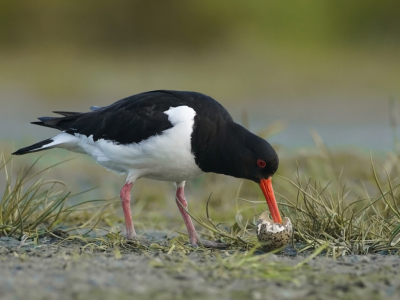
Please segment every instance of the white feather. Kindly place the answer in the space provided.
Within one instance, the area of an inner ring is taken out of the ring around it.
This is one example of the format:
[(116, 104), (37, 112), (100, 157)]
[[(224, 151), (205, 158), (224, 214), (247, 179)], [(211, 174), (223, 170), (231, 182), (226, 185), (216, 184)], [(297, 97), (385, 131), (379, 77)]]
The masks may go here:
[(75, 136), (63, 132), (52, 138), (52, 142), (42, 146), (42, 147), (33, 150), (42, 149), (56, 147), (64, 146), (65, 144), (65, 147), (72, 146), (76, 143), (78, 142)]

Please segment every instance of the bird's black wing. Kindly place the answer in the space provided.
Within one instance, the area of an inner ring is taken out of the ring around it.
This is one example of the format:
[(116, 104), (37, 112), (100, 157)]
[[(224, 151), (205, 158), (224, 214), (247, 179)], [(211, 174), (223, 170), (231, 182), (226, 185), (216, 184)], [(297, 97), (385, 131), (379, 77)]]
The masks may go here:
[(173, 107), (184, 105), (186, 103), (170, 93), (162, 91), (154, 91), (135, 95), (118, 101), (108, 106), (99, 108), (93, 111), (82, 113), (76, 113), (60, 112), (66, 117), (45, 117), (39, 118), (40, 122), (31, 122), (34, 124), (58, 129), (71, 134), (80, 134), (88, 137), (92, 136), (94, 141), (101, 139), (109, 140), (121, 144), (127, 144), (138, 143), (152, 136), (160, 134), (173, 126), (164, 112)]
[[(80, 134), (88, 137), (92, 136), (95, 141), (99, 139), (109, 140), (121, 144), (125, 144), (138, 143), (152, 136), (160, 134), (173, 126), (164, 112), (171, 108), (185, 105), (194, 109), (196, 113), (194, 129), (194, 134), (197, 132), (210, 133), (219, 127), (219, 124), (233, 121), (231, 117), (224, 107), (212, 98), (203, 94), (194, 92), (171, 91), (161, 90), (142, 93), (122, 99), (108, 106), (95, 108), (91, 111), (86, 113), (60, 112), (64, 117), (55, 118), (53, 117), (45, 117), (39, 118), (40, 122), (31, 122), (34, 124), (58, 129), (71, 134)], [(200, 142), (202, 139), (197, 138)]]

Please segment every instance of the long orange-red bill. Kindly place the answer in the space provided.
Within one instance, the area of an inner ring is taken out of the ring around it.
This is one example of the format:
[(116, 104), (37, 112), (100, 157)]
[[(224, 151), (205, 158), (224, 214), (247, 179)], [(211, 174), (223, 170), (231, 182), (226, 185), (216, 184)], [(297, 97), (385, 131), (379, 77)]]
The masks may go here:
[(276, 200), (274, 194), (272, 185), (271, 178), (267, 179), (261, 179), (260, 186), (266, 199), (272, 218), (275, 223), (282, 223), (282, 221), (278, 208)]

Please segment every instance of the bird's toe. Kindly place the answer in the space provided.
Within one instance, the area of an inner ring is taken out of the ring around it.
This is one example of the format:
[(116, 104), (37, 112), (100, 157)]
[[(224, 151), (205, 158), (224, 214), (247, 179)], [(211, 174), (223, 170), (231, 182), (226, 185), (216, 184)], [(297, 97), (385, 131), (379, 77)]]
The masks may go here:
[(134, 243), (138, 243), (144, 246), (150, 246), (151, 242), (145, 238), (140, 236), (134, 235), (136, 236), (126, 237), (126, 238), (128, 242), (129, 244), (129, 242)]
[(229, 246), (228, 245), (222, 242), (214, 241), (204, 240), (203, 239), (199, 240), (199, 242), (200, 244), (207, 248), (221, 249), (225, 249)]

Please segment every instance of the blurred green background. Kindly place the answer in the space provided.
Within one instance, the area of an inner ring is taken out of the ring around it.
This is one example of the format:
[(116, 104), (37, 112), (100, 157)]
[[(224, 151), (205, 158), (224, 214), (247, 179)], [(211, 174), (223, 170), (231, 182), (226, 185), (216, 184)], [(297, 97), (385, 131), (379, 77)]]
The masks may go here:
[(36, 117), (51, 114), (52, 110), (86, 111), (92, 105), (106, 105), (126, 96), (153, 89), (173, 89), (198, 91), (212, 96), (226, 106), (237, 121), (257, 131), (279, 120), (288, 128), (269, 139), (274, 143), (292, 149), (311, 147), (314, 143), (309, 132), (315, 128), (329, 146), (344, 149), (349, 147), (367, 150), (393, 150), (393, 133), (389, 125), (389, 112), (398, 106), (388, 107), (389, 99), (396, 99), (400, 93), (400, 1), (156, 1), (4, 1), (0, 2), (0, 139), (15, 148), (54, 135), (56, 131), (29, 125)]
[[(268, 139), (275, 145), (281, 158), (279, 173), (293, 178), (297, 164), (319, 179), (327, 182), (344, 170), (344, 178), (356, 181), (367, 176), (369, 162), (351, 154), (355, 150), (393, 151), (397, 113), (396, 99), (400, 96), (400, 1), (393, 0), (333, 1), (257, 1), (253, 0), (209, 1), (176, 0), (172, 1), (84, 1), (38, 0), (34, 1), (2, 0), (0, 6), (0, 147), (7, 157), (12, 150), (56, 134), (55, 130), (29, 125), (36, 117), (50, 115), (52, 110), (87, 111), (91, 105), (107, 105), (121, 98), (144, 91), (158, 89), (192, 90), (210, 95), (227, 107), (237, 121), (257, 132), (280, 121), (273, 129), (286, 129)], [(64, 181), (76, 191), (100, 185), (93, 197), (115, 197), (126, 179), (109, 173), (83, 156), (61, 150), (53, 150), (48, 152), (34, 171), (65, 159), (77, 157), (74, 161), (54, 169), (49, 176)], [(210, 192), (214, 191), (213, 202), (220, 216), (232, 208), (232, 201), (220, 201), (235, 198), (241, 185), (241, 180), (208, 174), (188, 184), (188, 198), (199, 198), (201, 203), (191, 207), (202, 211)], [(161, 198), (173, 199), (173, 187), (169, 184), (143, 180), (134, 187), (134, 201), (151, 207), (149, 218), (156, 216), (165, 221), (165, 215), (178, 216), (177, 209), (170, 213), (169, 201), (141, 201)], [(319, 138), (319, 134), (328, 146), (346, 154), (336, 157), (334, 171), (324, 172), (325, 163), (307, 152)], [(255, 184), (246, 181), (240, 195), (253, 199), (262, 196)], [(16, 169), (39, 157), (40, 153), (15, 158)], [(231, 221), (234, 214), (224, 216)], [(314, 139), (309, 132), (315, 128)], [(276, 185), (278, 192), (286, 190)], [(228, 207), (220, 209), (223, 202)]]
[(44, 138), (54, 133), (50, 130), (32, 127), (26, 122), (55, 110), (86, 111), (90, 105), (105, 105), (132, 94), (155, 89), (174, 89), (199, 91), (212, 96), (225, 105), (240, 123), (244, 112), (248, 117), (250, 129), (257, 130), (277, 120), (285, 120), (290, 125), (284, 132), (272, 138), (272, 141), (289, 147), (311, 146), (310, 129), (315, 128), (330, 146), (357, 146), (369, 149), (387, 150), (392, 148), (392, 136), (388, 124), (388, 99), (398, 97), (400, 88), (400, 1), (208, 1), (59, 1), (13, 1), (3, 0), (0, 4), (0, 94), (2, 105), (0, 116), (1, 138), (11, 140)]
[(119, 51), (124, 50), (128, 52), (147, 47), (167, 47), (186, 50), (207, 49), (219, 41), (221, 45), (228, 45), (229, 41), (242, 37), (259, 40), (270, 43), (278, 43), (294, 46), (303, 45), (321, 47), (319, 46), (370, 44), (391, 44), (400, 37), (400, 4), (396, 1), (309, 1), (208, 1), (153, 1), (96, 1), (92, 0), (82, 1), (47, 1), (43, 0), (31, 1), (14, 1), (1, 2), (1, 40), (3, 47), (50, 46), (71, 46), (81, 49)]

